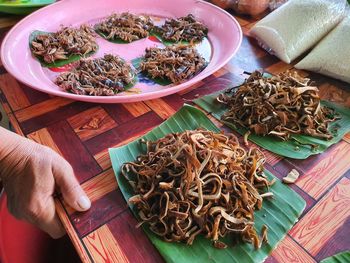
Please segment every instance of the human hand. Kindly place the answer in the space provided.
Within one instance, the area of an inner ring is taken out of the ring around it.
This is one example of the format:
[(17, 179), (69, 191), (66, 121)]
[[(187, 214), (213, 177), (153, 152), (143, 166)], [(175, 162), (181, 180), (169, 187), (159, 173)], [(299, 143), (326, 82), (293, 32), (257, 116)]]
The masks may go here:
[(0, 148), (0, 176), (3, 181), (4, 189), (7, 195), (8, 205), (8, 209), (16, 218), (25, 220), (35, 225), (47, 233), (54, 238), (58, 238), (64, 235), (65, 231), (56, 213), (54, 199), (55, 189), (59, 190), (62, 194), (64, 199), (70, 206), (78, 211), (84, 211), (89, 209), (92, 204), (80, 186), (69, 163), (58, 154), (49, 148), (38, 144), (14, 134), (10, 134), (1, 129), (0, 134), (6, 133), (8, 141), (4, 144), (10, 144), (5, 150)]

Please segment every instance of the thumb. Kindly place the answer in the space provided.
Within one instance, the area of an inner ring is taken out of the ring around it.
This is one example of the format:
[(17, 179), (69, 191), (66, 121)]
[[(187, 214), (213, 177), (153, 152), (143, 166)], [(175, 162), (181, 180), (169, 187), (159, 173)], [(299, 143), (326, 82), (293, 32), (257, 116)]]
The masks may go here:
[(70, 164), (63, 159), (59, 162), (54, 162), (52, 167), (56, 185), (59, 189), (62, 194), (65, 201), (73, 208), (78, 211), (84, 211), (88, 210), (91, 206), (91, 202), (81, 187), (75, 176), (72, 168)]

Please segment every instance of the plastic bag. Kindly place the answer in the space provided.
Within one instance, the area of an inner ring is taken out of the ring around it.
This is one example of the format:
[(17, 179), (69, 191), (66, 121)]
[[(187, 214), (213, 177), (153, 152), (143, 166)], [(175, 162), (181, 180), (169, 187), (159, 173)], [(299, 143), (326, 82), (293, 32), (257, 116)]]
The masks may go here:
[(211, 0), (212, 3), (224, 9), (232, 9), (236, 11), (236, 13), (242, 14), (246, 14), (250, 15), (255, 16), (264, 12), (269, 6), (269, 4), (270, 0)]
[(342, 19), (345, 12), (345, 8), (347, 4), (346, 0), (291, 0), (261, 20), (252, 28), (251, 33), (261, 44), (264, 48), (278, 57), (285, 62), (289, 63), (312, 47), (339, 23)]
[(320, 73), (350, 83), (350, 12), (348, 12), (346, 18), (332, 31), (302, 60), (295, 66), (295, 68), (308, 70)]

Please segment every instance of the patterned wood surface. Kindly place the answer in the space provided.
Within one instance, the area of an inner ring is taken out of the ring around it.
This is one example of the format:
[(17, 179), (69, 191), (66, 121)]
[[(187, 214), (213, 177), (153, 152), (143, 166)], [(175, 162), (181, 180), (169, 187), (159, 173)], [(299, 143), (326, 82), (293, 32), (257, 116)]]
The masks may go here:
[[(245, 34), (242, 46), (238, 54), (223, 68), (209, 77), (183, 92), (160, 99), (130, 104), (99, 105), (73, 101), (50, 96), (33, 90), (16, 81), (3, 67), (0, 60), (0, 99), (17, 133), (52, 148), (67, 159), (72, 165), (80, 182), (93, 202), (91, 210), (85, 213), (76, 213), (61, 200), (57, 200), (57, 209), (76, 249), (84, 262), (163, 262), (162, 258), (140, 229), (135, 228), (136, 222), (129, 210), (119, 190), (112, 171), (107, 149), (127, 143), (142, 135), (176, 112), (185, 102), (190, 104), (192, 99), (223, 89), (230, 85), (237, 85), (243, 78), (242, 72), (263, 68), (272, 73), (278, 73), (293, 67), (264, 52), (248, 34), (254, 22), (246, 17), (237, 17)], [(300, 172), (301, 176), (297, 183), (291, 187), (307, 201), (306, 209), (299, 221), (266, 262), (317, 262), (331, 255), (350, 248), (350, 137), (348, 133), (341, 142), (333, 146), (323, 154), (311, 157), (306, 160), (292, 160), (264, 151), (268, 161), (267, 168), (281, 178), (294, 168)], [(323, 98), (350, 107), (350, 90), (347, 84), (312, 73), (302, 72), (316, 80), (320, 86), (320, 91)], [(0, 14), (0, 42), (8, 30), (18, 19)], [(221, 127), (220, 122), (214, 121)]]

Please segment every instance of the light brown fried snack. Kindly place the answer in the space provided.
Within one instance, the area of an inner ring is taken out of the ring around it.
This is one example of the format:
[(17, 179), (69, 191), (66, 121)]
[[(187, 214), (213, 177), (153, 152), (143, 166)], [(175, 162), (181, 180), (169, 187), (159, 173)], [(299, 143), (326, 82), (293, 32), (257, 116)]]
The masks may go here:
[[(144, 224), (148, 225), (151, 231), (169, 242), (184, 242), (191, 246), (197, 235), (202, 234), (212, 241), (217, 248), (225, 248), (226, 244), (218, 239), (227, 235), (233, 235), (246, 242), (253, 243), (255, 248), (259, 248), (262, 243), (254, 227), (254, 211), (261, 209), (264, 195), (271, 196), (268, 190), (270, 183), (265, 176), (263, 170), (264, 156), (257, 148), (247, 151), (242, 148), (234, 135), (227, 135), (201, 129), (191, 131), (170, 134), (156, 141), (142, 141), (146, 146), (147, 150), (145, 154), (139, 156), (136, 161), (123, 164), (121, 170), (123, 176), (127, 179), (136, 194), (128, 200), (137, 207), (141, 221), (139, 225)], [(264, 229), (263, 234), (263, 240), (268, 240)]]
[(329, 124), (340, 118), (333, 109), (327, 107), (321, 106), (319, 92), (318, 88), (310, 84), (310, 79), (302, 77), (295, 72), (288, 72), (269, 77), (264, 77), (262, 72), (256, 70), (250, 76), (241, 86), (237, 88), (233, 94), (228, 94), (224, 93), (219, 95), (217, 100), (227, 106), (227, 112), (222, 116), (222, 120), (247, 128), (251, 131), (258, 135), (273, 135), (283, 140), (288, 140), (292, 134), (303, 134), (322, 139), (329, 140), (333, 138), (332, 134), (329, 130)]
[(32, 53), (38, 57), (42, 58), (46, 63), (52, 63), (58, 60), (68, 59), (70, 55), (76, 54), (83, 56), (91, 52), (95, 52), (98, 48), (95, 38), (93, 29), (87, 25), (83, 25), (78, 28), (63, 27), (60, 31), (53, 33), (41, 34), (37, 35), (31, 43), (31, 49)]
[(154, 79), (158, 78), (170, 80), (173, 83), (177, 84), (189, 79), (196, 75), (200, 72), (205, 68), (207, 64), (205, 60), (197, 51), (194, 47), (187, 45), (173, 45), (163, 48), (159, 48), (155, 47), (146, 49), (146, 53), (144, 57), (144, 60), (140, 63), (140, 67), (142, 71), (147, 73), (150, 77)]

